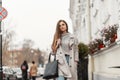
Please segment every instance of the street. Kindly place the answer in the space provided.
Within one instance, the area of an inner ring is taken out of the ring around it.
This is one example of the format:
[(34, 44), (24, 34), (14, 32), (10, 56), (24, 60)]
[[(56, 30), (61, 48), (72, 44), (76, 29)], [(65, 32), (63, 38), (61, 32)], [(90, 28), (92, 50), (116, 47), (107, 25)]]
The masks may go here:
[(41, 78), (43, 77), (37, 77), (36, 80), (45, 80)]
[[(38, 78), (37, 76), (36, 80), (46, 80), (41, 77)], [(48, 80), (52, 80), (54, 79), (50, 79)]]

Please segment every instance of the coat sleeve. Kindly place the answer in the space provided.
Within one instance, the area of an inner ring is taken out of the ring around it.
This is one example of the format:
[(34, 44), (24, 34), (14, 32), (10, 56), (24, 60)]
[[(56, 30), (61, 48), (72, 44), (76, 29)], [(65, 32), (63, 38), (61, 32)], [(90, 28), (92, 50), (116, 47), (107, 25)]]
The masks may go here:
[(78, 52), (78, 39), (76, 37), (72, 36), (71, 38), (70, 36), (69, 47), (72, 51), (73, 49), (74, 57), (75, 61), (79, 61)]
[(74, 51), (75, 61), (79, 61), (79, 57), (78, 50), (78, 39), (76, 38), (74, 38), (74, 42), (73, 51), (74, 49), (73, 53)]

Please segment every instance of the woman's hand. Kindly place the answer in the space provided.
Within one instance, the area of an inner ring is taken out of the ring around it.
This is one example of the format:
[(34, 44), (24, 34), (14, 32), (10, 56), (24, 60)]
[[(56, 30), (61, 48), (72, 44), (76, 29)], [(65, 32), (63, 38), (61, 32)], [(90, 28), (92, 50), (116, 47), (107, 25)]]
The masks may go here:
[(61, 40), (59, 39), (57, 39), (56, 44), (56, 50), (58, 48), (61, 43)]
[(56, 53), (57, 49), (61, 43), (61, 40), (59, 39), (57, 39), (55, 43), (57, 44), (53, 46), (52, 45), (52, 49), (53, 53)]
[(78, 65), (78, 61), (75, 60), (75, 64)]

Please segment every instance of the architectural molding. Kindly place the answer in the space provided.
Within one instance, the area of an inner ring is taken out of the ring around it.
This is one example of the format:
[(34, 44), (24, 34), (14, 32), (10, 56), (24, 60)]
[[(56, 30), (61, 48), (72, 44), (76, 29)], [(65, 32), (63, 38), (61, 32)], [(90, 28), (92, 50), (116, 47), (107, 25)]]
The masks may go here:
[(106, 24), (110, 18), (112, 16), (109, 14), (108, 13), (107, 17), (103, 23), (104, 24)]
[(98, 9), (95, 9), (95, 13), (94, 11), (93, 15), (94, 19), (96, 17), (98, 13)]

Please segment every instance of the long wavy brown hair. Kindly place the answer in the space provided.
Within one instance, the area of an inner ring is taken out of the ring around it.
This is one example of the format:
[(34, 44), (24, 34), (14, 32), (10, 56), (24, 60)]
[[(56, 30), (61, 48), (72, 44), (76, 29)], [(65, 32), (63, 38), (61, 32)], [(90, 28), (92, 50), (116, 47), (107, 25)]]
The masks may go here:
[(56, 29), (53, 40), (52, 45), (51, 47), (53, 51), (57, 50), (55, 48), (57, 44), (57, 40), (61, 38), (62, 31), (61, 31), (59, 27), (60, 27), (60, 22), (64, 22), (66, 26), (67, 30), (66, 28), (66, 32), (68, 32), (68, 25), (66, 21), (64, 20), (60, 20), (57, 22)]

